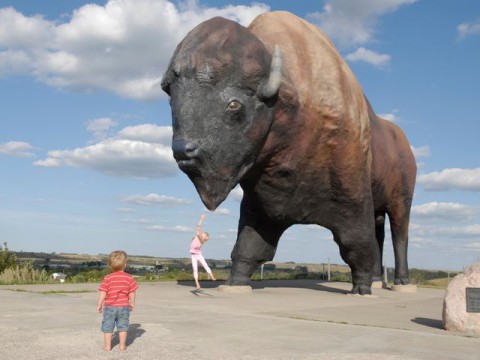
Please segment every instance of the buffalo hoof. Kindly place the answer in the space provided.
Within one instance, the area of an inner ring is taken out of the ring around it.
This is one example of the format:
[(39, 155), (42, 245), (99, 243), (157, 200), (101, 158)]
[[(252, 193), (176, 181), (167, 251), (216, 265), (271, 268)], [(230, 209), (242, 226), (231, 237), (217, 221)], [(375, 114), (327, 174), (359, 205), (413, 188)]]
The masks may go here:
[(394, 283), (394, 285), (406, 285), (410, 284), (410, 282), (409, 278), (405, 277), (401, 277), (403, 278), (395, 278)]
[(370, 295), (372, 294), (371, 287), (366, 285), (361, 284), (359, 285), (354, 285), (352, 289), (351, 294), (357, 295)]

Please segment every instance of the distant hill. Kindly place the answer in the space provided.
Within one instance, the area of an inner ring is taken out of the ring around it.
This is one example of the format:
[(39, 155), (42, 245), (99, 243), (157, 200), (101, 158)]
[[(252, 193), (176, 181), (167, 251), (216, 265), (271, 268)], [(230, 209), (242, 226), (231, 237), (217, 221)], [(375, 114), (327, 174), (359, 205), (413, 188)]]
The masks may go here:
[[(106, 263), (109, 254), (100, 254), (96, 255), (73, 253), (58, 253), (28, 252), (22, 251), (20, 252), (15, 252), (18, 260), (22, 262), (30, 261), (37, 266), (48, 263), (49, 265), (64, 264), (79, 264), (98, 261)], [(142, 255), (128, 255), (128, 262), (132, 265), (154, 266), (158, 263), (165, 265), (182, 263), (186, 265), (191, 263), (190, 258), (179, 258), (157, 257)], [(267, 264), (275, 264), (276, 268), (281, 269), (294, 269), (300, 266), (307, 267), (309, 272), (322, 272), (326, 271), (327, 264), (313, 264), (289, 262), (270, 262)], [(231, 266), (231, 260), (226, 260), (208, 259), (208, 263), (218, 268)], [(350, 272), (350, 268), (346, 265), (340, 264), (330, 264), (330, 271)]]

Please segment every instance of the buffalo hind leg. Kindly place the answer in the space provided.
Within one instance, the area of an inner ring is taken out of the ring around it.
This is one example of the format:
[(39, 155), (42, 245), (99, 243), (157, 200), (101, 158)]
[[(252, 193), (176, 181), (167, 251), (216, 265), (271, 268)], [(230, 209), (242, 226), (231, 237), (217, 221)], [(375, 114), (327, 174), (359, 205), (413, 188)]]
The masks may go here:
[(375, 236), (379, 251), (379, 255), (374, 265), (373, 272), (372, 281), (382, 281), (383, 269), (382, 270), (383, 256), (383, 251), (385, 235), (385, 212), (375, 212)]
[(398, 211), (389, 215), (392, 239), (395, 259), (395, 272), (394, 285), (408, 285), (410, 282), (409, 276), (407, 255), (408, 249), (408, 238), (409, 216), (409, 206), (405, 206), (402, 211)]

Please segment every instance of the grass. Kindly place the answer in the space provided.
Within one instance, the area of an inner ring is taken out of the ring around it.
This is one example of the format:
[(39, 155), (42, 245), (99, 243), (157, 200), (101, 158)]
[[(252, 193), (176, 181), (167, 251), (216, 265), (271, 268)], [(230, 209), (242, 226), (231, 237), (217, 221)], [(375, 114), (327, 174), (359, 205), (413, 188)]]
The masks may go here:
[(428, 280), (421, 284), (419, 284), (419, 286), (429, 288), (445, 289), (448, 287), (449, 281), (452, 279), (445, 278), (442, 278), (438, 279)]

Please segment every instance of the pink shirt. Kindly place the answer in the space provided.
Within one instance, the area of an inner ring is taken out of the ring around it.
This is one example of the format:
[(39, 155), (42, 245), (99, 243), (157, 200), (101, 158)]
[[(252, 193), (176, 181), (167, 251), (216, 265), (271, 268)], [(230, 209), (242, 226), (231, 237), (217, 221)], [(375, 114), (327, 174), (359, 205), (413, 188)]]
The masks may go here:
[(107, 293), (105, 300), (105, 306), (122, 307), (129, 306), (129, 294), (137, 290), (138, 286), (136, 282), (132, 276), (122, 271), (117, 271), (105, 276), (99, 288), (99, 291), (103, 291)]
[(200, 249), (202, 245), (197, 235), (192, 241), (190, 247), (190, 254), (194, 255), (198, 255), (201, 254), (201, 250)]

